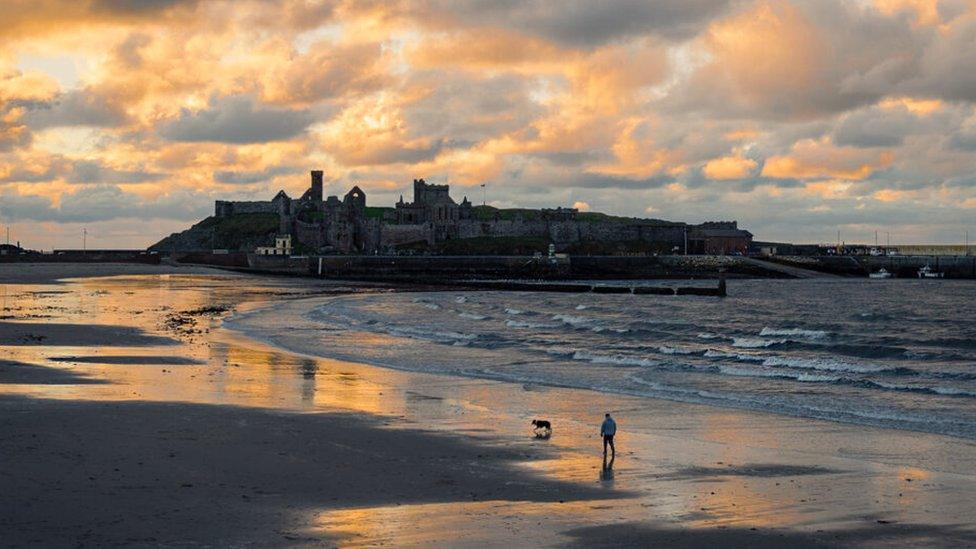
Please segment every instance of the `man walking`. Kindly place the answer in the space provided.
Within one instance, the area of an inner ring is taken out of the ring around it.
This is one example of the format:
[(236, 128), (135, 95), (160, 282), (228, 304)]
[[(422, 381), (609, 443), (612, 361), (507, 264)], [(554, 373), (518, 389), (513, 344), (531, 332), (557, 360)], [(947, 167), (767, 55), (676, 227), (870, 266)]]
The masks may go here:
[(605, 418), (601, 426), (601, 435), (603, 438), (603, 452), (605, 457), (607, 453), (607, 446), (609, 445), (612, 453), (611, 455), (615, 457), (614, 436), (617, 430), (617, 426), (614, 420), (609, 413), (606, 413)]

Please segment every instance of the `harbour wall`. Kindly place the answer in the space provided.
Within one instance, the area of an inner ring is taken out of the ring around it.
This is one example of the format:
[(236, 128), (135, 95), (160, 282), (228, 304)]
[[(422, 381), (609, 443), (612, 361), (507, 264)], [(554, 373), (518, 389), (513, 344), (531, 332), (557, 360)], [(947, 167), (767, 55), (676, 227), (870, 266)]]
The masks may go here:
[[(718, 278), (721, 273), (731, 277), (782, 278), (786, 275), (743, 261), (740, 257), (725, 256), (573, 256), (556, 258), (519, 256), (323, 256), (309, 258), (312, 275), (333, 278), (426, 280), (483, 278), (506, 279), (594, 279), (661, 279)], [(321, 260), (321, 275), (318, 267)]]
[(944, 273), (946, 278), (972, 279), (976, 278), (976, 256), (960, 255), (955, 256), (937, 255), (899, 255), (891, 256), (778, 256), (767, 258), (767, 260), (798, 267), (847, 276), (865, 276), (880, 269), (884, 268), (899, 278), (917, 278), (917, 271), (927, 265), (934, 271)]

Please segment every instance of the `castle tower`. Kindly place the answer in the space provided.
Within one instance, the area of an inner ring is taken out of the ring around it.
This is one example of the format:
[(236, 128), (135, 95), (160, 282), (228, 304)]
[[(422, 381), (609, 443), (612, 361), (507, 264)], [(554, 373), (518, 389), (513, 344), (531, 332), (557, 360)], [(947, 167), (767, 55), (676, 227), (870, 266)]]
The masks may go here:
[(323, 199), (323, 171), (319, 170), (311, 170), (311, 200), (315, 202), (321, 202)]

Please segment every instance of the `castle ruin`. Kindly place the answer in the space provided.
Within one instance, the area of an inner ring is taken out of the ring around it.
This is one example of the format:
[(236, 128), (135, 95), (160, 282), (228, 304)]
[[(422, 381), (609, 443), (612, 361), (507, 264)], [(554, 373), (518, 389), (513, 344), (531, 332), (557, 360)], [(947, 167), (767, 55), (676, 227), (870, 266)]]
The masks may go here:
[(638, 242), (662, 253), (745, 253), (752, 237), (749, 232), (738, 228), (736, 222), (711, 222), (700, 225), (655, 220), (596, 217), (581, 219), (582, 215), (574, 208), (518, 210), (516, 214), (503, 217), (494, 208), (476, 216), (476, 209), (465, 196), (459, 205), (450, 195), (449, 185), (428, 184), (422, 179), (413, 180), (413, 200), (407, 203), (402, 195), (393, 208), (367, 208), (365, 192), (356, 185), (340, 199), (337, 195), (323, 199), (323, 171), (311, 171), (311, 186), (298, 198), (290, 198), (282, 189), (269, 201), (215, 201), (215, 216), (219, 218), (248, 213), (275, 213), (279, 219), (279, 235), (291, 235), (296, 248), (311, 253), (369, 254), (393, 253), (402, 248), (431, 249), (448, 241), (489, 237), (540, 238), (552, 243), (559, 252), (588, 243)]

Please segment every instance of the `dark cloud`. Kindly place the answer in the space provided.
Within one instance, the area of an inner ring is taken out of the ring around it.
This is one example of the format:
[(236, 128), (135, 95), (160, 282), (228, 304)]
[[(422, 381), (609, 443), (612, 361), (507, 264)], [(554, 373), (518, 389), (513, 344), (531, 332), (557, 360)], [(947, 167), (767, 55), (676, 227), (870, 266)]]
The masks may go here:
[(732, 0), (619, 0), (614, 2), (586, 0), (527, 0), (523, 1), (467, 0), (439, 0), (434, 2), (424, 2), (415, 9), (416, 14), (427, 21), (429, 17), (459, 21), (472, 26), (491, 26), (517, 30), (523, 33), (541, 37), (571, 46), (591, 47), (643, 34), (653, 34), (673, 39), (686, 38), (695, 34), (705, 27), (708, 21), (725, 13)]
[(122, 105), (113, 101), (108, 97), (90, 88), (75, 90), (61, 94), (50, 102), (33, 102), (24, 117), (25, 122), (33, 129), (76, 126), (115, 127), (122, 125), (126, 122), (126, 114)]
[(195, 7), (199, 2), (199, 0), (95, 0), (90, 3), (92, 13), (103, 13), (126, 16), (141, 16), (154, 15), (165, 11), (175, 7)]
[(967, 22), (956, 25), (944, 34), (939, 34), (928, 46), (925, 50), (923, 61), (917, 75), (901, 84), (901, 88), (907, 92), (936, 97), (952, 101), (964, 101), (976, 104), (976, 26), (976, 18), (971, 17)]
[(688, 80), (674, 88), (661, 107), (692, 112), (703, 112), (722, 118), (765, 120), (813, 120), (870, 104), (891, 93), (894, 87), (919, 71), (924, 44), (931, 38), (927, 33), (914, 31), (907, 18), (884, 17), (876, 10), (840, 0), (799, 0), (795, 2), (750, 4), (750, 9), (762, 10), (760, 16), (748, 11), (739, 13), (736, 19), (723, 23), (734, 25), (739, 32), (716, 34), (712, 61), (696, 70)]
[(0, 177), (0, 183), (34, 183), (51, 181), (58, 177), (58, 164), (51, 164), (44, 169), (39, 171), (35, 171), (27, 170), (22, 167), (16, 167), (5, 176)]
[(288, 140), (301, 134), (313, 121), (309, 110), (293, 110), (269, 107), (257, 104), (251, 96), (230, 96), (211, 100), (207, 109), (195, 112), (184, 109), (176, 120), (163, 124), (159, 131), (161, 136), (172, 141), (195, 142), (217, 142), (241, 144)]
[(976, 127), (963, 129), (955, 133), (950, 137), (949, 141), (952, 147), (958, 150), (972, 152), (976, 152)]
[(105, 166), (97, 161), (82, 160), (73, 162), (70, 169), (65, 178), (68, 183), (142, 183), (156, 181), (164, 178), (167, 174), (138, 170), (120, 170)]
[(157, 181), (164, 178), (169, 174), (140, 170), (122, 170), (110, 167), (97, 160), (77, 160), (58, 155), (47, 157), (42, 169), (27, 169), (17, 166), (5, 176), (0, 178), (0, 183), (36, 183), (49, 182), (62, 179), (68, 183), (79, 184), (100, 184), (143, 183)]
[(194, 220), (206, 216), (212, 206), (212, 200), (209, 196), (182, 190), (163, 196), (151, 201), (145, 201), (136, 195), (125, 192), (115, 185), (99, 185), (82, 188), (75, 192), (63, 194), (59, 206), (55, 207), (49, 199), (34, 195), (22, 195), (11, 189), (0, 191), (0, 215), (13, 221), (52, 221), (61, 223), (103, 221), (117, 219), (163, 219)]
[[(25, 125), (16, 123), (9, 123), (0, 119), (0, 152), (5, 152), (20, 148), (24, 148), (30, 145), (32, 141), (32, 134)], [(0, 114), (3, 114), (1, 110)]]
[(220, 183), (231, 184), (253, 184), (268, 181), (277, 176), (296, 173), (303, 171), (302, 168), (294, 166), (278, 166), (259, 171), (240, 172), (230, 171), (218, 171), (214, 173), (214, 180)]
[(872, 108), (859, 111), (844, 117), (833, 133), (834, 143), (841, 146), (850, 146), (863, 148), (876, 147), (894, 147), (902, 144), (906, 136), (914, 131), (914, 126), (919, 122), (918, 118), (907, 111), (902, 109), (895, 110), (889, 109)]

